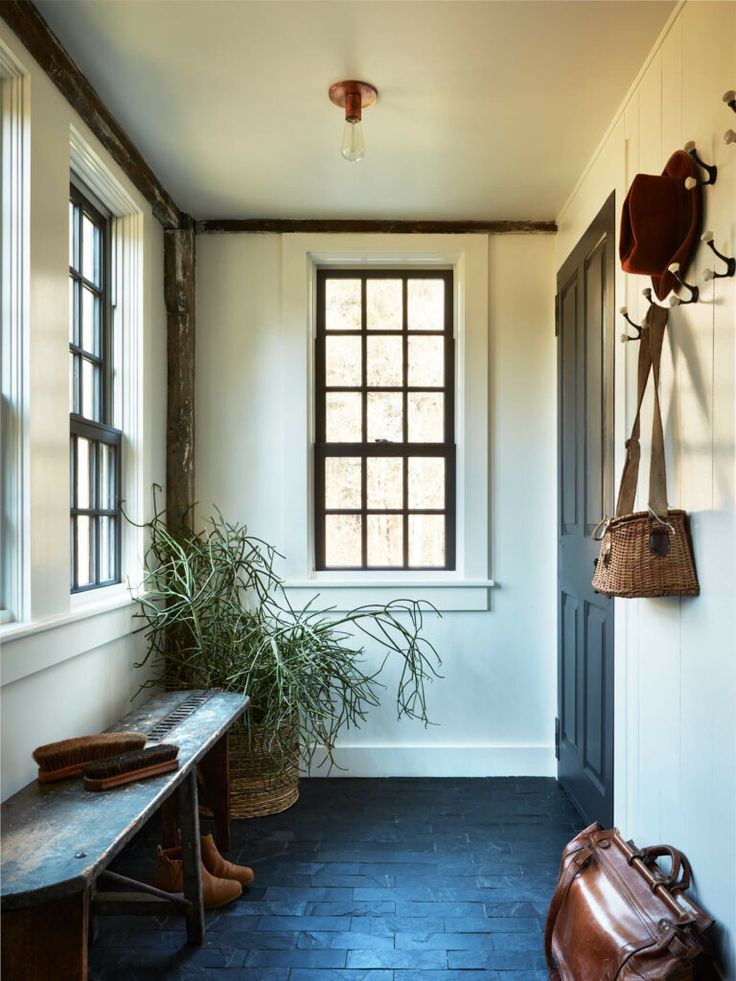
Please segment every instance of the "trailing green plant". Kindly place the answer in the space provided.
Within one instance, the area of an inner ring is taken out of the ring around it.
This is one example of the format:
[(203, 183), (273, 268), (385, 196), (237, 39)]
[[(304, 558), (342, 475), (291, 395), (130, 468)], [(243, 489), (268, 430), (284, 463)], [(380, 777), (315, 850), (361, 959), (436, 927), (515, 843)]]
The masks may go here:
[[(252, 700), (245, 724), (251, 738), (265, 735), (284, 764), (294, 750), (294, 732), (298, 732), (299, 752), (307, 768), (322, 747), (331, 766), (335, 765), (334, 750), (340, 729), (359, 726), (380, 700), (381, 673), (390, 658), (400, 657), (401, 669), (396, 695), (397, 715), (428, 723), (425, 683), (439, 676), (440, 658), (432, 643), (422, 635), (425, 614), (440, 614), (429, 602), (400, 599), (386, 604), (364, 605), (347, 612), (320, 608), (312, 601), (302, 610), (293, 607), (273, 566), (280, 555), (273, 546), (248, 534), (244, 525), (227, 521), (217, 509), (199, 531), (170, 532), (165, 523), (165, 512), (158, 509), (154, 487), (154, 518), (144, 526), (148, 533), (144, 580), (136, 597), (148, 645), (146, 656), (137, 666), (148, 665), (153, 671), (142, 687), (185, 688), (214, 688), (242, 692)], [(370, 638), (384, 651), (379, 667), (368, 670), (364, 642)]]

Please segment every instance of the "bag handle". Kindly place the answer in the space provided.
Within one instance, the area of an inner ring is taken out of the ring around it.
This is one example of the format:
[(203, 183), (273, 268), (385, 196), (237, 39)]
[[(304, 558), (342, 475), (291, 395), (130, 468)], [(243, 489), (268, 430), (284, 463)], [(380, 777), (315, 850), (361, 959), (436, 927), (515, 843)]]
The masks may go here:
[(680, 892), (688, 889), (691, 883), (691, 866), (686, 856), (676, 848), (668, 845), (658, 845), (643, 848), (637, 856), (648, 867), (653, 867), (658, 857), (669, 857), (671, 864), (669, 876), (661, 879), (652, 888), (664, 887), (673, 893)]
[(640, 460), (640, 428), (641, 410), (648, 381), (651, 371), (654, 381), (654, 398), (650, 468), (649, 507), (661, 520), (666, 522), (668, 512), (663, 430), (659, 394), (660, 361), (665, 328), (668, 318), (669, 309), (651, 303), (645, 318), (640, 343), (638, 366), (638, 399), (637, 410), (630, 436), (626, 444), (627, 453), (620, 484), (616, 508), (616, 517), (634, 512)]

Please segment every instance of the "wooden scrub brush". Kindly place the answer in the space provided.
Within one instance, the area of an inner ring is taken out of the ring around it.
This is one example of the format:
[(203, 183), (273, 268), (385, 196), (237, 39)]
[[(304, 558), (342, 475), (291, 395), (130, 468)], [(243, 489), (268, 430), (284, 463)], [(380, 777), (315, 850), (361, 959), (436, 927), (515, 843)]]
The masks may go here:
[(158, 744), (144, 749), (128, 752), (118, 756), (93, 763), (85, 767), (83, 771), (85, 789), (93, 791), (101, 791), (178, 769), (179, 763), (177, 758), (179, 747), (172, 744)]
[(145, 734), (136, 732), (111, 732), (68, 739), (40, 746), (33, 751), (32, 756), (38, 766), (38, 780), (43, 784), (79, 775), (87, 764), (132, 750), (141, 749), (145, 744), (147, 738)]

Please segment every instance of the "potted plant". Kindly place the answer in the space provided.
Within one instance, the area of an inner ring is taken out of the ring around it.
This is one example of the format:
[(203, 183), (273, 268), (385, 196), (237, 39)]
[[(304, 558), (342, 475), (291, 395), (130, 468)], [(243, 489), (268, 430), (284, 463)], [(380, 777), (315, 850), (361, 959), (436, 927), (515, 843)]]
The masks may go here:
[[(425, 612), (438, 612), (427, 602), (397, 600), (384, 605), (366, 605), (344, 613), (310, 604), (304, 610), (292, 607), (274, 567), (279, 554), (270, 544), (249, 535), (244, 525), (227, 521), (218, 510), (199, 529), (171, 532), (157, 507), (154, 491), (154, 518), (144, 526), (149, 534), (142, 587), (137, 596), (148, 648), (142, 663), (153, 670), (142, 687), (223, 689), (245, 693), (251, 700), (243, 725), (232, 730), (230, 743), (231, 811), (236, 817), (280, 812), (297, 800), (300, 763), (308, 770), (320, 752), (331, 769), (339, 731), (363, 723), (370, 708), (379, 704), (381, 671), (391, 656), (401, 658), (401, 672), (396, 695), (397, 717), (415, 718), (429, 725), (424, 684), (438, 675), (440, 657), (421, 631)], [(371, 638), (383, 651), (383, 660), (375, 670), (367, 669), (363, 641)]]

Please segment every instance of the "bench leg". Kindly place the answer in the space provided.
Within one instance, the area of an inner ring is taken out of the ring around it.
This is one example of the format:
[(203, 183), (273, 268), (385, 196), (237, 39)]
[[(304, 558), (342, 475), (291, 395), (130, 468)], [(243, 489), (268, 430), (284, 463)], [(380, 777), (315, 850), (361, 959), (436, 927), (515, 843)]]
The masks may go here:
[(179, 846), (178, 821), (178, 811), (176, 801), (172, 795), (163, 802), (160, 809), (162, 829), (162, 843), (164, 848), (171, 848)]
[(214, 839), (219, 850), (224, 853), (230, 849), (229, 770), (228, 737), (227, 731), (200, 762), (200, 771), (206, 794), (205, 804), (212, 810), (214, 819)]
[(191, 905), (186, 914), (186, 924), (188, 943), (192, 946), (202, 946), (204, 938), (204, 912), (202, 888), (200, 836), (196, 772), (194, 767), (176, 790), (181, 836), (184, 889), (184, 895)]
[(87, 981), (87, 949), (89, 904), (87, 889), (63, 899), (35, 906), (25, 910), (2, 912), (2, 981), (59, 981), (62, 977), (66, 981)]

